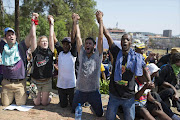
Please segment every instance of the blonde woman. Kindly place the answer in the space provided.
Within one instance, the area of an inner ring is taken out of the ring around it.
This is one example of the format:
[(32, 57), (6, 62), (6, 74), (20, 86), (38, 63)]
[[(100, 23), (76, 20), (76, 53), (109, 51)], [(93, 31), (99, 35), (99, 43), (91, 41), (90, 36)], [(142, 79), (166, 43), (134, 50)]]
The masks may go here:
[(49, 93), (52, 88), (52, 82), (51, 82), (53, 67), (53, 61), (54, 43), (53, 37), (54, 27), (54, 21), (53, 16), (49, 15), (48, 18), (50, 29), (49, 40), (48, 42), (48, 38), (45, 36), (43, 36), (39, 37), (37, 43), (36, 40), (36, 26), (38, 21), (37, 19), (39, 15), (37, 13), (33, 13), (32, 17), (32, 21), (33, 27), (32, 26), (33, 35), (31, 43), (31, 48), (33, 59), (33, 65), (32, 78), (32, 82), (36, 84), (37, 88), (37, 93), (35, 98), (33, 98), (34, 103), (35, 105), (39, 105), (41, 104), (45, 106), (49, 104), (51, 100), (49, 96)]

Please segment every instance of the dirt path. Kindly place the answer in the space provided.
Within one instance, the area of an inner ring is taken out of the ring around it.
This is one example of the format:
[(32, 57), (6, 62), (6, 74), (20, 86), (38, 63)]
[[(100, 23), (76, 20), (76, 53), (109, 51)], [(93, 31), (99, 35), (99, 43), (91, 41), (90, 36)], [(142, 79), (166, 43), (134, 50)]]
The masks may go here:
[[(0, 106), (0, 120), (74, 120), (74, 113), (71, 113), (71, 109), (69, 106), (66, 108), (62, 108), (58, 105), (59, 101), (59, 99), (57, 95), (54, 95), (51, 102), (48, 106), (36, 106), (32, 109), (26, 112), (14, 111), (8, 111), (2, 110), (6, 107), (1, 105)], [(101, 117), (100, 118), (95, 116), (90, 109), (90, 107), (85, 108), (84, 106), (83, 109), (82, 120), (105, 120), (105, 116)], [(103, 106), (106, 113), (107, 108), (108, 96), (102, 95), (103, 102)], [(27, 105), (33, 105), (33, 103), (32, 99), (29, 98), (27, 102)]]
[[(36, 106), (32, 109), (26, 112), (14, 111), (6, 111), (2, 109), (6, 108), (0, 104), (0, 120), (74, 120), (74, 115), (75, 114), (71, 113), (71, 109), (69, 106), (66, 108), (62, 108), (58, 105), (59, 101), (59, 99), (57, 95), (55, 94), (54, 95), (51, 102), (48, 106)], [(105, 116), (101, 117), (100, 118), (95, 116), (92, 112), (90, 108), (90, 107), (85, 108), (84, 106), (83, 109), (82, 120), (105, 120)], [(106, 113), (108, 101), (109, 96), (107, 95), (102, 95), (102, 100), (104, 111), (105, 115)], [(32, 99), (29, 98), (27, 102), (27, 105), (33, 105), (33, 103)], [(176, 114), (180, 115), (180, 111), (179, 113), (175, 108), (171, 108)], [(122, 114), (120, 114), (121, 120), (123, 120)], [(117, 119), (120, 120), (119, 116), (117, 114)], [(53, 93), (58, 93), (57, 92), (57, 91), (53, 91)]]

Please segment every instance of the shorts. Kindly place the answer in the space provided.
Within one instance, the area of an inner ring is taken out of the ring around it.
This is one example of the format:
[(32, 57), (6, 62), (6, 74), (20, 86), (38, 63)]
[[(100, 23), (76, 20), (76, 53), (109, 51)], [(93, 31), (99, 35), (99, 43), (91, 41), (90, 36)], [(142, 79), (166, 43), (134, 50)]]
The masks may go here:
[(40, 83), (40, 80), (37, 80), (33, 78), (32, 79), (31, 81), (36, 84), (38, 92), (48, 92), (52, 91), (52, 78), (47, 78), (43, 79)]
[(1, 98), (2, 104), (3, 106), (7, 106), (11, 104), (13, 101), (15, 97), (15, 101), (17, 105), (25, 105), (27, 96), (26, 93), (26, 81), (25, 79), (21, 81), (15, 82), (11, 82), (5, 79), (3, 79), (2, 83), (2, 87)]

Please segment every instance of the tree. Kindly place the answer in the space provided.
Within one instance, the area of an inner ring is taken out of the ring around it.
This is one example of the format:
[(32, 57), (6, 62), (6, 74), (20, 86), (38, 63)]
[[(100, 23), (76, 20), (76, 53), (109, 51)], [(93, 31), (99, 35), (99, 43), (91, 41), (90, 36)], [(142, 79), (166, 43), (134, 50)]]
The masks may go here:
[(74, 12), (78, 13), (81, 17), (80, 23), (80, 27), (82, 36), (82, 38), (84, 38), (88, 36), (94, 37), (95, 39), (98, 33), (98, 29), (97, 25), (95, 21), (95, 11), (96, 2), (93, 0), (42, 0), (44, 1), (38, 0), (23, 0), (23, 3), (21, 7), (20, 6), (21, 12), (21, 16), (28, 18), (31, 16), (32, 12), (36, 12), (42, 15), (44, 15), (48, 12), (50, 14), (54, 16), (55, 22), (55, 31), (58, 39), (60, 40), (64, 37), (70, 36), (71, 31), (72, 27), (72, 21), (71, 16), (73, 12)]

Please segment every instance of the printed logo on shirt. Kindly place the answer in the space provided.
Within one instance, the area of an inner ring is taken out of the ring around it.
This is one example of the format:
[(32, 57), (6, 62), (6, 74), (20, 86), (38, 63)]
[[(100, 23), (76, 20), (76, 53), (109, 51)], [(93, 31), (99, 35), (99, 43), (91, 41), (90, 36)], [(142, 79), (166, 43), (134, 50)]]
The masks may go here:
[(126, 70), (126, 68), (123, 64), (122, 67), (122, 75)]
[(82, 68), (84, 69), (82, 70), (84, 73), (85, 78), (86, 77), (92, 74), (93, 72), (96, 68), (96, 62), (95, 61), (91, 59), (91, 60), (84, 62)]
[(37, 67), (40, 67), (46, 65), (49, 60), (49, 59), (48, 55), (44, 60), (38, 61), (36, 63)]

